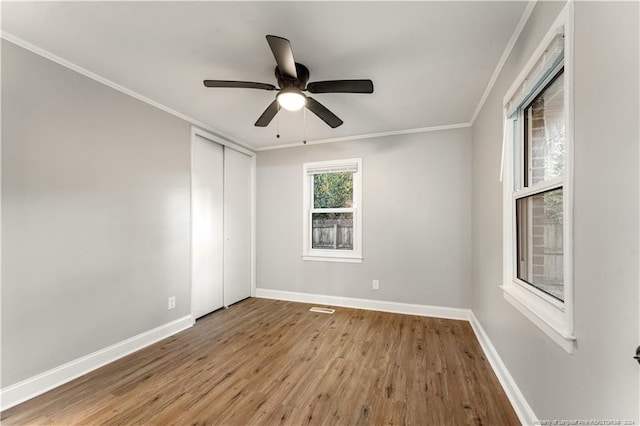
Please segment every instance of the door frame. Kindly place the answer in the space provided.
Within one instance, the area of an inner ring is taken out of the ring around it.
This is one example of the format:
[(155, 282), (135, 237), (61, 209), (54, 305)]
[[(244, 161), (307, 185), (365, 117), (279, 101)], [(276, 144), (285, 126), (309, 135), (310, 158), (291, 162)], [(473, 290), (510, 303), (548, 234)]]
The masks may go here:
[(190, 251), (189, 255), (190, 259), (190, 268), (189, 272), (190, 288), (190, 314), (194, 315), (193, 287), (194, 289), (193, 276), (193, 254), (192, 250), (193, 228), (193, 200), (192, 196), (193, 176), (193, 148), (196, 137), (200, 137), (228, 148), (247, 155), (251, 158), (251, 192), (250, 196), (251, 204), (251, 218), (250, 243), (251, 251), (250, 256), (251, 272), (250, 270), (251, 297), (255, 297), (256, 291), (256, 152), (250, 150), (242, 146), (195, 126), (191, 126), (190, 135), (190, 193), (189, 197), (190, 209)]

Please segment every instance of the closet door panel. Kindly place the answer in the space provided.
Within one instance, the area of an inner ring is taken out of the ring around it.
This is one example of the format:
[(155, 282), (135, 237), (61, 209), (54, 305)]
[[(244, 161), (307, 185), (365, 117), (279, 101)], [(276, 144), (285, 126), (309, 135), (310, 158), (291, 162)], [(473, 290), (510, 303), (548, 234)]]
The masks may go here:
[(243, 299), (250, 297), (251, 287), (251, 173), (252, 161), (251, 157), (229, 148), (225, 148), (224, 159), (224, 305), (228, 306)]
[(196, 137), (193, 142), (192, 149), (192, 309), (195, 319), (223, 307), (223, 260), (224, 252), (223, 248), (224, 150), (221, 145), (200, 137)]

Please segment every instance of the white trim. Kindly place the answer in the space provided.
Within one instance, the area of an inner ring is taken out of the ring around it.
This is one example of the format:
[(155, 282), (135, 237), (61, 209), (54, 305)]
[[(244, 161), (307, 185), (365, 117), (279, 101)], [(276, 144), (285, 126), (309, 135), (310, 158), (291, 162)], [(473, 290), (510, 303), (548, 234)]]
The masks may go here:
[[(0, 135), (0, 224), (2, 223), (2, 178), (1, 180), (2, 172), (2, 138)], [(2, 287), (2, 267), (3, 263), (2, 250), (2, 227), (0, 226), (0, 290)], [(0, 411), (3, 411), (2, 404), (3, 398), (1, 388), (0, 390)], [(2, 58), (1, 49), (2, 43), (0, 43), (0, 70), (2, 69), (1, 58)], [(0, 126), (1, 128), (2, 106), (2, 102), (0, 102)], [(2, 318), (2, 310), (1, 295), (0, 298), (0, 318)], [(2, 363), (2, 352), (0, 349), (0, 366)], [(1, 94), (2, 90), (2, 84), (0, 84), (0, 101), (2, 98)], [(1, 13), (1, 9), (2, 5), (0, 5), (0, 15)], [(2, 372), (0, 370), (0, 377), (2, 376)], [(1, 80), (1, 74), (0, 76), (0, 82)]]
[(327, 256), (308, 254), (303, 254), (302, 259), (306, 261), (332, 262), (345, 263), (362, 263), (364, 257), (348, 256), (340, 255), (340, 254), (333, 256)]
[[(514, 184), (519, 178), (514, 171), (514, 161), (518, 161), (523, 128), (520, 120), (512, 121), (518, 129), (518, 136), (514, 136), (515, 131), (508, 131), (504, 152), (504, 166), (506, 172), (503, 177), (503, 280), (502, 285), (503, 297), (535, 325), (568, 353), (572, 353), (575, 341), (573, 319), (573, 127), (574, 100), (573, 95), (573, 1), (569, 1), (555, 20), (529, 60), (516, 79), (504, 98), (505, 103), (509, 101), (520, 87), (544, 53), (551, 40), (557, 35), (559, 28), (564, 27), (564, 72), (565, 84), (564, 88), (565, 102), (565, 166), (563, 176), (516, 191), (523, 183)], [(551, 189), (562, 185), (563, 194), (564, 287), (564, 302), (560, 304), (542, 292), (527, 285), (520, 285), (515, 276), (517, 256), (516, 251), (517, 243), (516, 239), (515, 200)], [(535, 86), (538, 81), (531, 81)]]
[[(257, 156), (255, 152), (233, 142), (223, 139), (219, 136), (208, 131), (194, 126), (191, 127), (190, 148), (190, 155), (191, 159), (190, 168), (190, 188), (193, 183), (193, 148), (195, 137), (200, 137), (251, 157), (251, 179), (250, 197), (251, 201), (250, 248), (250, 293), (251, 297), (255, 297), (257, 277), (256, 270), (256, 194)], [(194, 311), (193, 288), (193, 278), (192, 274), (193, 264), (193, 253), (191, 249), (190, 255), (191, 259), (190, 277), (191, 301), (190, 309), (192, 316)], [(190, 220), (193, 221), (193, 200), (190, 199), (190, 207), (191, 213)], [(190, 238), (194, 237), (190, 231)], [(190, 197), (192, 196), (190, 190)]]
[(256, 292), (256, 297), (263, 298), (305, 303), (320, 305), (326, 305), (395, 313), (459, 320), (469, 320), (471, 310), (463, 308), (453, 308), (396, 302), (335, 296), (267, 289), (263, 288), (258, 288)]
[(251, 190), (251, 244), (251, 289), (250, 293), (252, 297), (255, 297), (256, 291), (257, 275), (256, 256), (257, 250), (256, 246), (257, 224), (257, 212), (256, 208), (257, 192), (257, 155), (253, 154), (252, 157), (252, 167)]
[[(302, 210), (303, 220), (302, 260), (333, 262), (361, 263), (363, 259), (362, 254), (362, 181), (362, 158), (352, 158), (314, 162), (307, 162), (302, 164), (303, 200)], [(353, 172), (353, 204), (351, 208), (329, 209), (315, 209), (311, 208), (313, 201), (313, 174), (309, 174), (309, 170), (320, 169), (344, 168), (346, 166), (355, 166), (355, 172)], [(313, 249), (311, 239), (312, 228), (311, 217), (313, 213), (331, 212), (343, 212), (353, 212), (353, 250), (345, 250)]]
[(306, 167), (305, 171), (323, 168), (324, 169), (329, 169), (324, 173), (333, 171), (331, 169), (335, 166), (336, 171), (342, 171), (342, 168), (346, 166), (350, 166), (355, 168), (354, 173), (360, 170), (361, 164), (361, 158), (350, 158), (346, 159), (342, 159), (322, 161), (310, 162), (304, 163)]
[(327, 167), (314, 167), (309, 165), (307, 168), (307, 174), (311, 175), (315, 174), (336, 173), (342, 173), (347, 172), (356, 173), (358, 170), (357, 163), (350, 164), (346, 163), (340, 162), (340, 164), (333, 164)]
[(471, 123), (460, 123), (456, 124), (409, 129), (385, 132), (366, 134), (354, 135), (334, 138), (292, 143), (273, 146), (254, 148), (256, 152), (279, 149), (283, 149), (307, 145), (311, 145), (349, 141), (399, 135), (428, 132), (448, 130), (471, 127)]
[(510, 117), (523, 105), (532, 102), (535, 98), (533, 94), (539, 90), (539, 86), (544, 85), (548, 75), (554, 71), (563, 60), (565, 56), (564, 47), (564, 26), (556, 29), (556, 34), (554, 34), (549, 44), (535, 63), (533, 68), (524, 76), (521, 74), (519, 78), (520, 83), (518, 87), (512, 88), (513, 91), (510, 99), (505, 102), (505, 107), (507, 111), (507, 116)]
[[(262, 298), (351, 308), (448, 319), (469, 321), (478, 341), (515, 411), (523, 425), (535, 424), (537, 418), (477, 318), (470, 309), (411, 304), (405, 303), (314, 294), (257, 288), (256, 297)], [(2, 404), (0, 410), (5, 410), (83, 375), (134, 352), (193, 326), (193, 316), (189, 315), (83, 357), (5, 388), (0, 393)]]
[(248, 149), (242, 145), (239, 145), (235, 142), (226, 140), (220, 136), (203, 129), (196, 126), (191, 126), (191, 137), (193, 140), (193, 136), (199, 136), (210, 140), (223, 146), (228, 147), (251, 157), (255, 157), (256, 153), (253, 149)]
[(564, 78), (567, 89), (565, 93), (566, 99), (566, 115), (567, 125), (565, 129), (565, 163), (563, 197), (564, 220), (567, 225), (563, 229), (565, 242), (564, 251), (571, 267), (567, 268), (565, 263), (565, 281), (570, 284), (568, 289), (565, 285), (564, 301), (565, 311), (565, 328), (573, 336), (574, 328), (574, 234), (574, 133), (575, 128), (574, 115), (575, 106), (574, 89), (574, 79), (575, 73), (574, 62), (574, 0), (569, 0), (565, 8), (566, 12), (565, 31), (565, 50), (564, 67), (565, 71)]
[(375, 133), (354, 135), (327, 139), (279, 145), (258, 148), (227, 133), (204, 123), (155, 101), (86, 69), (22, 39), (4, 30), (0, 34), (0, 38), (5, 40), (85, 76), (139, 100), (186, 121), (191, 124), (214, 134), (218, 137), (234, 143), (254, 152), (295, 147), (300, 146), (356, 140), (406, 134), (427, 132), (471, 127), (472, 123), (463, 123), (392, 131)]
[(514, 294), (514, 289), (516, 288), (503, 287), (503, 297), (522, 314), (532, 322), (557, 344), (568, 353), (572, 355), (573, 351), (574, 341), (576, 340), (575, 336), (562, 333), (560, 325), (553, 325), (548, 322), (541, 316), (537, 314), (538, 310), (529, 309), (523, 301), (527, 300)]
[(505, 161), (505, 147), (508, 142), (508, 130), (511, 126), (507, 125), (507, 120), (506, 111), (503, 107), (503, 136), (501, 152), (501, 160), (500, 169), (499, 182), (503, 182), (504, 171)]
[(523, 291), (532, 294), (530, 295), (535, 295), (535, 299), (541, 299), (539, 303), (545, 303), (548, 308), (553, 308), (557, 311), (564, 312), (565, 307), (562, 301), (543, 291), (542, 291), (533, 285), (517, 277), (513, 277), (513, 282), (516, 286), (509, 286), (508, 291), (511, 291), (513, 288), (517, 292)]
[(548, 192), (556, 189), (563, 188), (565, 180), (565, 175), (561, 175), (535, 184), (528, 187), (513, 191), (512, 196), (514, 201), (519, 199), (526, 198), (546, 192)]
[(488, 335), (473, 312), (471, 310), (469, 321), (472, 328), (486, 356), (506, 394), (519, 419), (523, 425), (528, 425), (539, 424), (538, 419), (519, 388), (516, 382), (511, 375), (488, 336)]
[[(569, 12), (568, 8), (570, 3), (568, 3), (559, 14), (558, 16), (536, 49), (531, 55), (529, 60), (523, 68), (503, 98), (503, 104), (505, 107), (520, 88), (523, 83), (533, 70), (536, 65), (543, 56), (546, 50), (560, 31), (558, 29), (566, 24)], [(568, 31), (571, 29), (566, 28), (562, 31), (565, 35), (565, 38), (570, 32), (569, 36), (573, 36), (572, 31)], [(569, 56), (570, 53), (565, 52), (565, 58)]]
[(183, 317), (87, 355), (2, 389), (0, 393), (1, 405), (0, 410), (5, 410), (88, 373), (179, 332), (193, 326), (194, 322), (191, 314)]
[(514, 32), (509, 40), (501, 57), (475, 110), (470, 120), (470, 124), (473, 125), (485, 102), (489, 94), (492, 90), (498, 77), (502, 70), (511, 52), (521, 33), (529, 19), (532, 12), (536, 4), (537, 0), (529, 0), (527, 5)]
[(255, 150), (253, 146), (227, 133), (192, 118), (123, 86), (116, 83), (45, 50), (26, 41), (3, 30), (1, 34), (1, 38), (16, 45), (25, 49), (85, 76), (132, 97), (188, 122), (191, 124), (207, 130), (216, 134), (218, 138), (222, 138), (248, 149)]

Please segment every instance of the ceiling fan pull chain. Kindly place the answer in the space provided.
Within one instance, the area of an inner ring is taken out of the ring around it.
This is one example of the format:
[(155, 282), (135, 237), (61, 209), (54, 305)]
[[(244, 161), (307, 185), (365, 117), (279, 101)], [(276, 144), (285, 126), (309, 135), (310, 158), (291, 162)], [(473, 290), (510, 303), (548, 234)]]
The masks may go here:
[(303, 108), (303, 144), (305, 144), (307, 143), (306, 136), (306, 108)]
[[(276, 138), (280, 138), (279, 123), (279, 114), (277, 114), (276, 119), (277, 131)], [(278, 104), (277, 104), (277, 110), (279, 113), (280, 109), (280, 105)]]

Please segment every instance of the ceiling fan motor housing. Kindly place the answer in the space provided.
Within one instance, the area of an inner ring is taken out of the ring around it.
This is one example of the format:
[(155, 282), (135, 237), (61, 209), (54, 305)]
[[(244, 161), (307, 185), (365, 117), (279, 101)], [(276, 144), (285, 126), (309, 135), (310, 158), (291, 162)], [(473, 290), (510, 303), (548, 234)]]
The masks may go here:
[(297, 78), (293, 79), (282, 74), (277, 66), (275, 68), (275, 75), (278, 82), (279, 87), (284, 90), (289, 89), (298, 89), (301, 91), (305, 89), (310, 76), (309, 71), (307, 67), (301, 64), (296, 62), (295, 64), (296, 68)]

